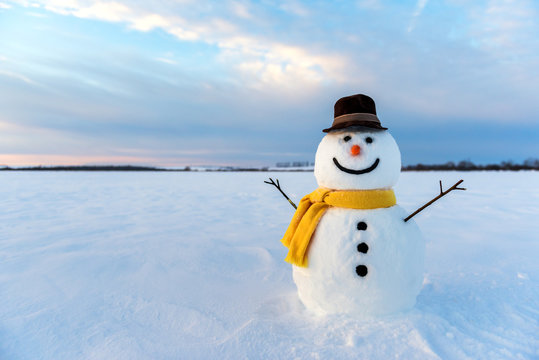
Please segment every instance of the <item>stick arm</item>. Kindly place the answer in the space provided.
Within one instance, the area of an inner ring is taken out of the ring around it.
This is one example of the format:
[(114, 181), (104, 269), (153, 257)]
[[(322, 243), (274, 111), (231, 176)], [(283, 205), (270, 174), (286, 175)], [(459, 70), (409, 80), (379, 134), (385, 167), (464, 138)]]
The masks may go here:
[(430, 205), (448, 193), (453, 190), (467, 190), (464, 188), (459, 188), (458, 185), (459, 185), (464, 181), (461, 179), (447, 190), (443, 191), (442, 185), (442, 181), (440, 179), (439, 185), (440, 183), (440, 194), (415, 211), (410, 215), (404, 219), (404, 222), (406, 222)]
[(295, 203), (284, 193), (280, 186), (279, 180), (277, 179), (276, 178), (276, 182), (271, 178), (268, 179), (271, 181), (264, 181), (264, 183), (275, 186), (288, 201), (294, 208), (295, 209), (297, 209), (297, 207)]

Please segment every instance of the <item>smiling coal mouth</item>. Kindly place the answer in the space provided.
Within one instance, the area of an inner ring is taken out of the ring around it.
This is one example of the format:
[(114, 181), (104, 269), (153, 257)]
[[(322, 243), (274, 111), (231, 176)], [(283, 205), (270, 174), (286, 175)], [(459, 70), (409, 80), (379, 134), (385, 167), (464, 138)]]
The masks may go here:
[(377, 158), (371, 166), (367, 168), (359, 170), (348, 169), (348, 168), (342, 166), (334, 156), (333, 161), (338, 169), (342, 171), (347, 173), (356, 175), (368, 173), (372, 171), (378, 166), (379, 162), (379, 158)]

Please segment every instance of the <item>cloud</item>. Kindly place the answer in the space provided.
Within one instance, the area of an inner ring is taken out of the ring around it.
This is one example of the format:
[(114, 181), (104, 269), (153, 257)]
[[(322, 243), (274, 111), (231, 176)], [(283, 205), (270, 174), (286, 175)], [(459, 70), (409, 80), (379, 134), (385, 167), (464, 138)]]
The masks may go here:
[(178, 64), (177, 61), (168, 58), (160, 57), (156, 57), (155, 60), (172, 65), (176, 65)]
[[(341, 81), (346, 60), (338, 55), (318, 53), (303, 44), (292, 44), (269, 38), (262, 35), (255, 35), (221, 16), (212, 16), (202, 19), (171, 14), (164, 8), (158, 12), (145, 5), (116, 2), (72, 0), (54, 0), (41, 2), (46, 9), (60, 14), (112, 22), (126, 23), (130, 28), (146, 32), (155, 29), (161, 29), (183, 41), (200, 42), (218, 47), (222, 52), (222, 59), (233, 61), (233, 67), (240, 72), (244, 82), (252, 81), (252, 86), (258, 88), (269, 85), (291, 87), (312, 86), (323, 81)], [(235, 1), (230, 3), (229, 9), (235, 16), (245, 19), (252, 19), (247, 3)], [(288, 11), (305, 15), (306, 11), (298, 4), (286, 6)], [(254, 72), (255, 64), (264, 64)]]
[[(287, 2), (213, 1), (140, 1), (40, 0), (41, 7), (33, 10), (48, 18), (26, 18), (5, 27), (3, 49), (0, 58), (0, 107), (5, 121), (30, 128), (31, 132), (0, 131), (0, 153), (24, 154), (26, 150), (46, 154), (75, 154), (100, 158), (108, 154), (115, 159), (126, 157), (180, 164), (225, 163), (271, 163), (275, 161), (311, 160), (323, 128), (331, 124), (333, 102), (341, 96), (362, 92), (374, 97), (382, 122), (403, 135), (404, 148), (431, 149), (447, 145), (446, 153), (414, 151), (418, 162), (422, 156), (443, 161), (464, 134), (471, 134), (465, 151), (473, 151), (474, 136), (481, 138), (481, 129), (504, 123), (500, 133), (511, 127), (529, 129), (539, 115), (536, 95), (539, 91), (537, 24), (537, 10), (532, 1), (473, 3), (456, 0), (440, 3), (415, 1), (410, 4), (399, 2)], [(20, 11), (12, 18), (27, 16), (27, 10), (15, 5), (5, 13)], [(97, 20), (84, 22), (73, 17)], [(460, 129), (449, 135), (446, 129)], [(436, 137), (428, 133), (443, 132)]]
[(249, 10), (247, 5), (244, 3), (237, 1), (232, 1), (230, 4), (232, 11), (237, 17), (245, 19), (251, 19), (252, 15)]
[(520, 53), (527, 50), (535, 50), (537, 45), (536, 37), (534, 31), (538, 29), (537, 18), (539, 14), (535, 7), (528, 1), (491, 0), (486, 8), (479, 9), (475, 8), (470, 13), (473, 20), (470, 33), (471, 37), (477, 40), (480, 46), (491, 51), (508, 51)]
[(361, 8), (371, 10), (378, 10), (382, 9), (382, 5), (380, 0), (362, 0), (358, 2), (358, 6)]
[(47, 15), (42, 13), (32, 12), (27, 12), (27, 15), (30, 16), (38, 18), (43, 18), (47, 17)]
[[(42, 85), (34, 81), (26, 76), (16, 73), (10, 71), (0, 70), (0, 76), (5, 76), (14, 79), (19, 80), (29, 85), (38, 86), (42, 86)], [(7, 58), (4, 58), (4, 59), (0, 58), (0, 60), (3, 60)]]
[(297, 2), (298, 1), (287, 1), (287, 2), (280, 4), (279, 7), (282, 10), (288, 13), (292, 14), (296, 16), (303, 17), (309, 16), (311, 14), (307, 7), (302, 4)]
[(414, 13), (412, 14), (412, 18), (407, 29), (407, 33), (408, 31), (409, 33), (413, 31), (416, 25), (416, 23), (418, 19), (421, 15), (424, 9), (428, 2), (428, 0), (418, 0), (415, 7)]
[(99, 2), (99, 1), (87, 7), (79, 7), (75, 9), (71, 9), (71, 14), (78, 17), (83, 18), (89, 18), (102, 20), (116, 22), (121, 22), (130, 17), (132, 12), (130, 8), (123, 4), (116, 2)]
[[(155, 14), (151, 14), (139, 17), (131, 21), (131, 28), (141, 31), (147, 32), (155, 28), (169, 29), (171, 26), (171, 22), (162, 16)], [(180, 38), (185, 39), (185, 36)]]
[[(223, 3), (172, 2), (166, 1), (159, 7), (143, 2), (72, 0), (41, 1), (46, 8), (57, 13), (124, 24), (131, 29), (146, 32), (159, 29), (168, 33), (185, 43), (200, 44), (217, 51), (210, 60), (226, 71), (219, 75), (231, 84), (277, 96), (285, 93), (296, 98), (313, 96), (329, 88), (336, 93), (363, 90), (393, 98), (395, 107), (402, 106), (404, 110), (425, 111), (433, 115), (466, 113), (481, 114), (483, 118), (492, 116), (502, 119), (498, 106), (472, 106), (490, 101), (483, 88), (497, 88), (519, 86), (529, 66), (516, 70), (510, 67), (511, 56), (530, 57), (538, 46), (525, 49), (521, 41), (528, 38), (530, 44), (538, 42), (524, 33), (534, 34), (537, 26), (533, 22), (534, 11), (525, 3), (517, 5), (507, 1), (491, 1), (488, 6), (476, 5), (444, 9), (455, 11), (443, 19), (432, 15), (424, 18), (424, 27), (432, 30), (421, 34), (413, 31), (428, 4), (428, 0), (417, 0), (410, 19), (402, 19), (402, 6), (385, 6), (382, 12), (378, 2), (367, 1), (349, 7), (334, 8), (335, 14), (328, 13), (322, 5), (308, 8), (298, 1), (278, 6), (272, 10), (284, 11), (292, 17), (273, 14), (261, 5), (244, 1), (235, 1)], [(484, 71), (486, 65), (493, 72), (513, 75), (494, 78), (478, 78)], [(456, 107), (446, 101), (463, 88), (467, 88), (457, 102), (462, 106)], [(377, 11), (376, 21), (369, 12), (353, 13), (357, 6)], [(448, 38), (456, 25), (466, 37)], [(452, 21), (463, 14), (471, 20), (457, 24)], [(341, 33), (325, 25), (339, 22)], [(154, 56), (158, 61), (172, 63), (170, 57)], [(494, 55), (500, 57), (500, 62), (489, 62), (488, 57)], [(444, 81), (446, 86), (430, 86)], [(457, 71), (457, 76), (446, 76)], [(281, 27), (287, 23), (288, 29)]]

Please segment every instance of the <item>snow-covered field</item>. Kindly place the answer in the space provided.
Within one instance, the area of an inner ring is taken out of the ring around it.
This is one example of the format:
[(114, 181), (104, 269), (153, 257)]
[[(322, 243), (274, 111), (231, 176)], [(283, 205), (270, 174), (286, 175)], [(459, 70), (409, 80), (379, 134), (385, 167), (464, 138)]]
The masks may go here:
[(148, 173), (4, 172), (0, 174), (0, 359), (444, 359), (539, 359), (539, 172), (403, 173), (396, 189), (398, 203), (411, 212), (437, 194), (439, 178), (446, 188), (461, 178), (468, 190), (451, 193), (415, 217), (427, 240), (425, 283), (414, 311), (366, 322), (342, 316), (316, 317), (307, 312), (297, 298), (290, 265), (283, 261), (287, 250), (279, 243), (294, 210), (275, 189), (263, 183), (268, 176), (279, 178), (284, 189), (296, 201), (316, 187), (313, 173)]

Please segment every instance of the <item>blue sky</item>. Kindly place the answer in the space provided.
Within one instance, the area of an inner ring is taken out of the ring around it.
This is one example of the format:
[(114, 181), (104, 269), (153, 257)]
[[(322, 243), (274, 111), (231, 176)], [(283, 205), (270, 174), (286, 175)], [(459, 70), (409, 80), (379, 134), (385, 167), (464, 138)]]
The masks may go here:
[(107, 164), (137, 164), (161, 166), (207, 165), (271, 165), (280, 161), (313, 161), (316, 147), (332, 121), (334, 102), (340, 97), (363, 92), (374, 98), (382, 124), (390, 129), (400, 147), (404, 164), (471, 160), (478, 163), (518, 161), (539, 155), (539, 4), (533, 1), (373, 1), (244, 1), (238, 0), (208, 1), (181, 0), (143, 1), (96, 1), (84, 0), (16, 1), (0, 0), (0, 165)]

